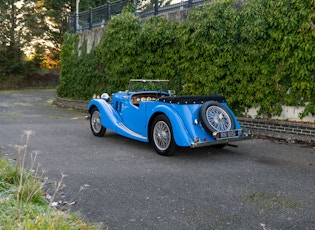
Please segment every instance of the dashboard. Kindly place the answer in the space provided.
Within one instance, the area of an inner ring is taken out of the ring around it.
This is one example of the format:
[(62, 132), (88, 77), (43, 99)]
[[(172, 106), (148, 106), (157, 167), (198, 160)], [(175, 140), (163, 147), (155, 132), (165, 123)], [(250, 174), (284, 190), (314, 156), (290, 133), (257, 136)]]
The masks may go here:
[(131, 99), (131, 103), (137, 106), (139, 106), (140, 101), (141, 102), (150, 101), (156, 101), (158, 99), (158, 95), (156, 94), (136, 94), (138, 95), (133, 95)]

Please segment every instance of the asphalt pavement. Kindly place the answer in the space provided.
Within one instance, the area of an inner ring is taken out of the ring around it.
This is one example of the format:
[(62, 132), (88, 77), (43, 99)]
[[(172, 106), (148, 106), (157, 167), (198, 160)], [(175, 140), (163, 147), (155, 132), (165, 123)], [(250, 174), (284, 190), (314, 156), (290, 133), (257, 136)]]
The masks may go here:
[(0, 153), (13, 160), (17, 158), (17, 152), (13, 145), (24, 145), (26, 131), (32, 132), (28, 152), (33, 155), (38, 152), (36, 163), (42, 171), (39, 171), (52, 182), (47, 185), (48, 193), (53, 193), (53, 182), (59, 181), (62, 175), (66, 175), (63, 182), (65, 186), (58, 194), (56, 201), (60, 201), (59, 207), (64, 208), (63, 204), (67, 202), (70, 209), (80, 213), (87, 221), (103, 223), (105, 229), (129, 229), (185, 230), (198, 229), (259, 229), (263, 230), (284, 229), (315, 229), (315, 149), (293, 144), (273, 142), (269, 140), (255, 139), (238, 142), (238, 148), (228, 147), (221, 149), (210, 147), (194, 149), (182, 148), (173, 157), (164, 157), (156, 154), (150, 145), (121, 137), (110, 131), (102, 138), (93, 136), (90, 130), (89, 121), (85, 120), (87, 113), (57, 107), (51, 104), (57, 94), (54, 90), (34, 90), (30, 91), (0, 91)]

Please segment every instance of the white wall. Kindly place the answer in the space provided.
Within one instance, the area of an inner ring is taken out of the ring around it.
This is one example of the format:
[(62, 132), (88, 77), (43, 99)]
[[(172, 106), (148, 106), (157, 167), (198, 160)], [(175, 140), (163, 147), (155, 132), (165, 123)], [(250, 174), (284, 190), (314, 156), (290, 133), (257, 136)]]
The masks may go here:
[[(299, 114), (303, 112), (304, 111), (304, 107), (288, 106), (282, 106), (282, 112), (280, 116), (274, 116), (270, 119), (285, 120), (289, 121), (310, 122), (314, 122), (315, 124), (315, 116), (307, 116), (302, 119), (299, 118)], [(258, 118), (257, 111), (260, 109), (258, 108), (251, 108), (243, 115), (253, 118)]]

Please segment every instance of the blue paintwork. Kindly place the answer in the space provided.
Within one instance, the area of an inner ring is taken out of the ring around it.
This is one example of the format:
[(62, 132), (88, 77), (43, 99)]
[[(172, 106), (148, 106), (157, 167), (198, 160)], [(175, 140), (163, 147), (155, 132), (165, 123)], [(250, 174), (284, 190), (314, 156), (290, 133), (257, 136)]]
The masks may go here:
[[(175, 104), (163, 102), (158, 100), (152, 101), (141, 101), (138, 107), (132, 103), (132, 97), (136, 95), (153, 93), (157, 93), (156, 91), (132, 92), (124, 91), (126, 92), (119, 92), (112, 95), (112, 102), (108, 102), (104, 99), (94, 99), (89, 102), (88, 109), (90, 113), (93, 107), (97, 107), (101, 115), (101, 122), (104, 127), (113, 131), (123, 136), (144, 142), (149, 142), (150, 123), (157, 114), (164, 113), (168, 118), (172, 126), (174, 139), (178, 146), (192, 146), (195, 137), (198, 136), (203, 143), (217, 142), (217, 140), (204, 129), (200, 122), (199, 115), (199, 111), (202, 104)], [(241, 127), (234, 114), (225, 102), (220, 103), (232, 114), (235, 124), (235, 129), (241, 130)], [(199, 120), (198, 124), (194, 124), (195, 119)], [(166, 92), (162, 93), (167, 96)]]

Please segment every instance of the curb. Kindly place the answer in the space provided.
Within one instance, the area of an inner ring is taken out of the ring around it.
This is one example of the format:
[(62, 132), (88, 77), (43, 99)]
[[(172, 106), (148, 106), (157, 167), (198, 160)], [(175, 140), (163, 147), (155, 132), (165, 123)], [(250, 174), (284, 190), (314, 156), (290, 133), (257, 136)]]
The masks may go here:
[(84, 112), (87, 112), (87, 107), (89, 102), (87, 101), (76, 100), (63, 98), (58, 97), (54, 100), (54, 104), (61, 107), (66, 108), (72, 108), (80, 110)]

